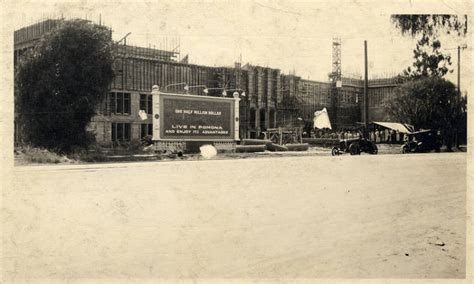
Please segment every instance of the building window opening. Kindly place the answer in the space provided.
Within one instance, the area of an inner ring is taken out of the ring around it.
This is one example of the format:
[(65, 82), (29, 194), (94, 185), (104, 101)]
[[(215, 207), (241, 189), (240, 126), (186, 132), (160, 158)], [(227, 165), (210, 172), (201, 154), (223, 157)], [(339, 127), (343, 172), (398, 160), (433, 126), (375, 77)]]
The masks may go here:
[(131, 127), (130, 123), (112, 123), (112, 141), (130, 141), (131, 135)]
[(270, 110), (269, 117), (269, 124), (270, 128), (274, 128), (276, 127), (275, 124), (275, 112), (274, 110)]
[(128, 93), (124, 93), (123, 96), (123, 114), (130, 114), (131, 103), (130, 100), (130, 94)]
[(144, 110), (147, 114), (152, 114), (152, 95), (141, 94), (140, 97), (140, 110)]
[(254, 109), (250, 109), (250, 120), (249, 122), (250, 128), (255, 129), (256, 127), (256, 110)]
[(141, 138), (143, 138), (150, 135), (151, 137), (153, 134), (153, 124), (142, 124), (140, 125), (141, 129)]
[(266, 129), (265, 123), (266, 121), (266, 113), (265, 109), (261, 109), (260, 112), (260, 127), (261, 131), (265, 131)]
[(113, 93), (110, 93), (110, 107), (113, 113), (116, 114), (128, 115), (130, 114), (131, 106), (130, 93), (115, 92), (111, 92)]
[(123, 114), (123, 108), (124, 110), (123, 103), (123, 97), (121, 93), (117, 93), (119, 94), (116, 94), (116, 109), (115, 113), (118, 114)]

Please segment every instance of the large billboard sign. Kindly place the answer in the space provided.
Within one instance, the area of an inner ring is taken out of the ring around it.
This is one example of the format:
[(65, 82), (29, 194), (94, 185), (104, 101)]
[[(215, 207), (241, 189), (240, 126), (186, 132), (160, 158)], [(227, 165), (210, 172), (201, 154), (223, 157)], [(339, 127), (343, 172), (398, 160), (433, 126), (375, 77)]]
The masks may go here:
[(153, 96), (153, 140), (161, 140), (200, 141), (229, 141), (238, 140), (238, 99), (173, 94), (161, 93)]

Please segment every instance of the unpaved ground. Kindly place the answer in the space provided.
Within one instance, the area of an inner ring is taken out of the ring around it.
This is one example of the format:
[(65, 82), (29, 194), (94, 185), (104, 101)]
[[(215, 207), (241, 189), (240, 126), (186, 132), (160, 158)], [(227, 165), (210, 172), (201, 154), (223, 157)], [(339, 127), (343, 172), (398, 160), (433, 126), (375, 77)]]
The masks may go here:
[(318, 156), (229, 160), (30, 167), (15, 167), (13, 185), (4, 191), (2, 216), (4, 225), (3, 271), (8, 281), (40, 277), (44, 279), (113, 278), (129, 279), (172, 278), (405, 278), (464, 278), (465, 271), (466, 153), (444, 153), (438, 154), (322, 157)]
[[(58, 161), (53, 162), (43, 158), (36, 161), (32, 161), (19, 151), (15, 151), (15, 158), (14, 162), (15, 166), (41, 165), (64, 164), (87, 164), (110, 163), (140, 162), (149, 161), (153, 162), (162, 161), (178, 161), (215, 160), (238, 159), (258, 158), (277, 157), (291, 157), (314, 156), (331, 156), (331, 148), (312, 146), (306, 151), (296, 151), (274, 152), (269, 151), (252, 153), (240, 153), (224, 152), (210, 158), (204, 158), (200, 153), (188, 154), (178, 158), (176, 154), (156, 154), (145, 151), (139, 154), (125, 154), (115, 155), (97, 154), (100, 158), (100, 162), (90, 162), (71, 159), (63, 157)], [(395, 154), (401, 154), (401, 145), (397, 144), (378, 144), (378, 155)], [(465, 147), (462, 149), (454, 149), (455, 152), (467, 152)], [(367, 153), (361, 153), (361, 155), (370, 155)], [(447, 152), (443, 148), (441, 152)], [(341, 155), (348, 155), (350, 154), (344, 153)]]

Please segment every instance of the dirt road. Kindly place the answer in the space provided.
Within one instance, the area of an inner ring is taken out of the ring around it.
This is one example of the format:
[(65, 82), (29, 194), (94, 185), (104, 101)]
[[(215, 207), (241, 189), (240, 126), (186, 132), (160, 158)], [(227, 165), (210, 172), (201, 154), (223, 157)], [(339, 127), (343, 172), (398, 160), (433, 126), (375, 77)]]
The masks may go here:
[(15, 167), (12, 187), (4, 191), (3, 203), (4, 239), (3, 251), (4, 271), (7, 281), (40, 277), (45, 279), (114, 278), (261, 278), (464, 278), (465, 272), (466, 153), (443, 154), (363, 156), (263, 158), (255, 159), (67, 166)]

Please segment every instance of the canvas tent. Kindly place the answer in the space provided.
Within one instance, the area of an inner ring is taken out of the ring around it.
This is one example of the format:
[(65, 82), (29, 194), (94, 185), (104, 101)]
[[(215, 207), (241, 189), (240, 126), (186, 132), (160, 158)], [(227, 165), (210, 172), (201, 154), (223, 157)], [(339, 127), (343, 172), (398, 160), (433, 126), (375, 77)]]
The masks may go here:
[(325, 107), (324, 109), (320, 111), (316, 111), (314, 114), (314, 128), (322, 129), (325, 128), (332, 129), (328, 114), (327, 110)]
[(374, 126), (380, 126), (389, 129), (397, 131), (405, 134), (413, 132), (413, 126), (406, 124), (391, 122), (372, 122), (371, 124)]

